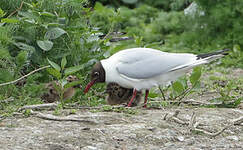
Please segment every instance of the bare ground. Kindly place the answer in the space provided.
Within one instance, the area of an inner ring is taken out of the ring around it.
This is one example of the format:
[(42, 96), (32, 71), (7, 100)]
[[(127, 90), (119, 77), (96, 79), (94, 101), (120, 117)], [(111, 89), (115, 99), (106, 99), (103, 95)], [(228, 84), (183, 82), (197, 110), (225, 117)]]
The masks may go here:
[[(130, 108), (139, 113), (133, 115), (125, 113), (109, 112), (105, 112), (94, 109), (89, 110), (85, 109), (80, 109), (74, 114), (70, 114), (70, 110), (63, 110), (60, 117), (72, 118), (71, 121), (56, 121), (43, 119), (39, 118), (34, 115), (27, 117), (20, 115), (13, 117), (0, 120), (0, 150), (28, 150), (32, 149), (37, 150), (113, 150), (117, 149), (124, 150), (175, 150), (197, 150), (201, 149), (230, 150), (243, 150), (243, 125), (232, 125), (217, 136), (210, 136), (201, 132), (192, 131), (188, 125), (183, 125), (173, 120), (164, 120), (164, 117), (167, 113), (169, 117), (178, 110), (180, 111), (178, 118), (189, 121), (191, 120), (194, 111), (196, 115), (196, 122), (203, 124), (202, 128), (206, 131), (213, 133), (219, 131), (230, 124), (233, 119), (243, 116), (243, 102), (237, 109), (217, 108), (197, 108), (188, 106), (172, 108), (157, 109)], [(243, 73), (243, 69), (235, 69), (229, 74), (229, 78), (237, 79), (242, 77)], [(195, 98), (204, 102), (216, 96), (215, 94), (204, 94)], [(53, 114), (53, 111), (42, 111), (41, 113), (45, 115)], [(216, 74), (216, 76), (221, 76), (221, 74)]]
[[(85, 110), (79, 110), (76, 114), (64, 115), (74, 118), (87, 120), (83, 122), (67, 121), (54, 121), (42, 119), (32, 116), (27, 118), (23, 117), (8, 118), (0, 122), (0, 150), (23, 150), (27, 149), (56, 150), (98, 150), (127, 149), (131, 150), (150, 149), (166, 149), (170, 150), (177, 149), (193, 150), (198, 149), (243, 149), (243, 125), (232, 126), (217, 136), (213, 137), (200, 133), (190, 131), (187, 125), (181, 125), (176, 122), (163, 119), (166, 113), (173, 114), (176, 110), (180, 110), (179, 118), (191, 120), (190, 119), (193, 112), (197, 113), (197, 121), (207, 126), (202, 127), (212, 132), (216, 132), (228, 125), (230, 120), (239, 117), (243, 115), (243, 109), (226, 109), (194, 108), (188, 109), (173, 108), (169, 109), (160, 110), (150, 109), (139, 109), (137, 114), (133, 115), (123, 113), (109, 112), (93, 112)], [(45, 111), (44, 114), (52, 114), (52, 111)]]

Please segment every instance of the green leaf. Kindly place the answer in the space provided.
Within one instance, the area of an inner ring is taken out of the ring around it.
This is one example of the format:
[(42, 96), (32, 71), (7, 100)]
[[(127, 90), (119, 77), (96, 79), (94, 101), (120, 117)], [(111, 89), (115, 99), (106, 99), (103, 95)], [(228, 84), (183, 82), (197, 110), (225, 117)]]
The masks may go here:
[(183, 92), (184, 90), (183, 84), (181, 82), (177, 81), (173, 83), (172, 86), (172, 87), (175, 92), (175, 93), (179, 94)]
[(55, 15), (49, 12), (40, 12), (39, 14), (42, 16), (55, 17), (57, 17)]
[(188, 87), (188, 85), (187, 81), (188, 81), (186, 77), (187, 76), (182, 76), (184, 77), (180, 77), (178, 80), (183, 86), (183, 87), (185, 91)]
[(4, 23), (16, 23), (21, 22), (19, 20), (15, 19), (3, 18), (5, 19), (1, 19), (1, 22)]
[(67, 83), (64, 87), (66, 89), (74, 86), (82, 83), (82, 81), (75, 81)]
[(56, 78), (59, 79), (61, 78), (61, 73), (55, 69), (51, 68), (47, 68), (47, 72)]
[(84, 65), (77, 65), (79, 66), (70, 67), (64, 70), (65, 77), (66, 76), (67, 76), (76, 72), (84, 68)]
[(58, 27), (54, 28), (52, 28), (47, 31), (44, 38), (47, 39), (55, 39), (66, 33), (66, 31)]
[(31, 52), (35, 51), (35, 48), (34, 47), (27, 44), (20, 42), (15, 43), (13, 44), (15, 45), (19, 48), (23, 50), (24, 50), (33, 51)]
[(233, 46), (233, 50), (236, 54), (236, 52), (240, 52), (241, 49), (239, 45), (237, 44)]
[(52, 42), (48, 40), (43, 41), (39, 40), (38, 39), (37, 43), (40, 48), (45, 51), (49, 51), (53, 46), (53, 42)]
[(125, 3), (130, 4), (135, 4), (138, 0), (121, 0)]
[(8, 50), (4, 49), (0, 49), (0, 59), (5, 58), (6, 59), (7, 58), (11, 58), (11, 57)]
[(158, 97), (158, 94), (153, 92), (150, 92), (148, 96), (148, 97), (153, 98)]
[(61, 61), (61, 68), (64, 69), (67, 63), (66, 57), (63, 57)]
[(60, 80), (61, 87), (63, 88), (68, 82), (66, 79), (61, 79), (63, 80)]
[(4, 69), (0, 68), (0, 83), (1, 83), (13, 80), (14, 79), (13, 74), (14, 73), (12, 73), (6, 69)]
[(22, 51), (17, 55), (16, 60), (16, 61), (18, 68), (21, 68), (27, 60), (28, 54), (28, 52), (26, 51)]
[(0, 17), (4, 17), (6, 14), (0, 7)]
[(47, 26), (50, 27), (56, 27), (61, 25), (57, 23), (56, 23), (48, 23)]
[(192, 85), (196, 84), (199, 80), (201, 76), (201, 67), (195, 67), (193, 70), (193, 71), (190, 77), (190, 81)]
[(51, 61), (47, 58), (48, 61), (51, 66), (59, 72), (61, 71), (61, 69), (59, 65), (54, 62)]

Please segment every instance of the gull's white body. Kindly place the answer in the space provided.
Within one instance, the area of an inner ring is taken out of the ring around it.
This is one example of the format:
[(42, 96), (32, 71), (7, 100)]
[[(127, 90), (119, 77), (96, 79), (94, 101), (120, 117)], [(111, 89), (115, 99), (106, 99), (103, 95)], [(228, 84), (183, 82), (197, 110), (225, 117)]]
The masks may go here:
[(216, 55), (201, 59), (198, 59), (197, 55), (185, 53), (168, 53), (153, 49), (149, 48), (134, 48), (123, 50), (113, 55), (107, 59), (101, 60), (101, 63), (104, 68), (106, 77), (106, 83), (115, 82), (122, 86), (126, 88), (135, 88), (136, 90), (149, 89), (155, 86), (166, 85), (168, 82), (176, 80), (179, 77), (183, 75), (189, 70), (194, 67), (198, 65), (207, 63), (213, 60), (223, 56), (224, 55)]

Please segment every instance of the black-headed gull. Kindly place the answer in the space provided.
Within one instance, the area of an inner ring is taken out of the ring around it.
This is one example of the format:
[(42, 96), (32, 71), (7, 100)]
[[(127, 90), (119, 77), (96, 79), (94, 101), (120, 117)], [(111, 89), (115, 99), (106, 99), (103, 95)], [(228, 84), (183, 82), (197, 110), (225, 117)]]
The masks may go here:
[(109, 83), (114, 82), (125, 88), (133, 88), (133, 96), (128, 105), (131, 106), (132, 102), (136, 95), (137, 91), (146, 90), (145, 96), (144, 107), (146, 107), (147, 100), (149, 89), (156, 86), (165, 85), (169, 82), (175, 80), (179, 77), (185, 74), (189, 70), (194, 67), (199, 65), (208, 63), (225, 55), (227, 55), (229, 50), (227, 49), (205, 54), (200, 54), (198, 55), (186, 53), (169, 53), (149, 48), (133, 48), (120, 51), (108, 58), (100, 61), (95, 64), (91, 72), (91, 82), (85, 87), (84, 93), (87, 93), (91, 86), (96, 83), (103, 82)]

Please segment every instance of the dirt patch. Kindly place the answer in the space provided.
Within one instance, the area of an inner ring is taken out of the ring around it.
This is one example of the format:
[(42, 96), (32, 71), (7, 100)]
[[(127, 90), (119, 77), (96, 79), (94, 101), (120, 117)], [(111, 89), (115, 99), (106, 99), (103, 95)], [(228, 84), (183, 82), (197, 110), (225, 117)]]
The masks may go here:
[[(132, 115), (123, 113), (109, 112), (93, 112), (82, 110), (79, 111), (75, 114), (69, 115), (69, 117), (87, 119), (93, 122), (90, 123), (86, 122), (64, 121), (53, 121), (37, 118), (33, 116), (27, 118), (21, 117), (17, 118), (8, 118), (0, 122), (0, 149), (6, 150), (13, 149), (18, 150), (31, 149), (54, 150), (80, 150), (121, 149), (127, 149), (131, 150), (142, 149), (171, 149), (169, 150), (178, 149), (243, 149), (243, 126), (233, 126), (226, 130), (218, 136), (214, 137), (210, 137), (202, 133), (194, 133), (190, 132), (187, 126), (181, 125), (175, 122), (163, 120), (163, 118), (166, 113), (173, 114), (176, 110), (180, 110), (179, 118), (189, 119), (194, 111), (197, 115), (197, 121), (206, 125), (205, 128), (213, 132), (215, 132), (221, 129), (230, 122), (228, 121), (243, 115), (243, 111), (239, 109), (211, 109), (205, 108), (181, 109), (177, 109), (151, 110), (138, 109), (138, 114)], [(46, 110), (45, 114), (51, 114), (52, 112)]]

